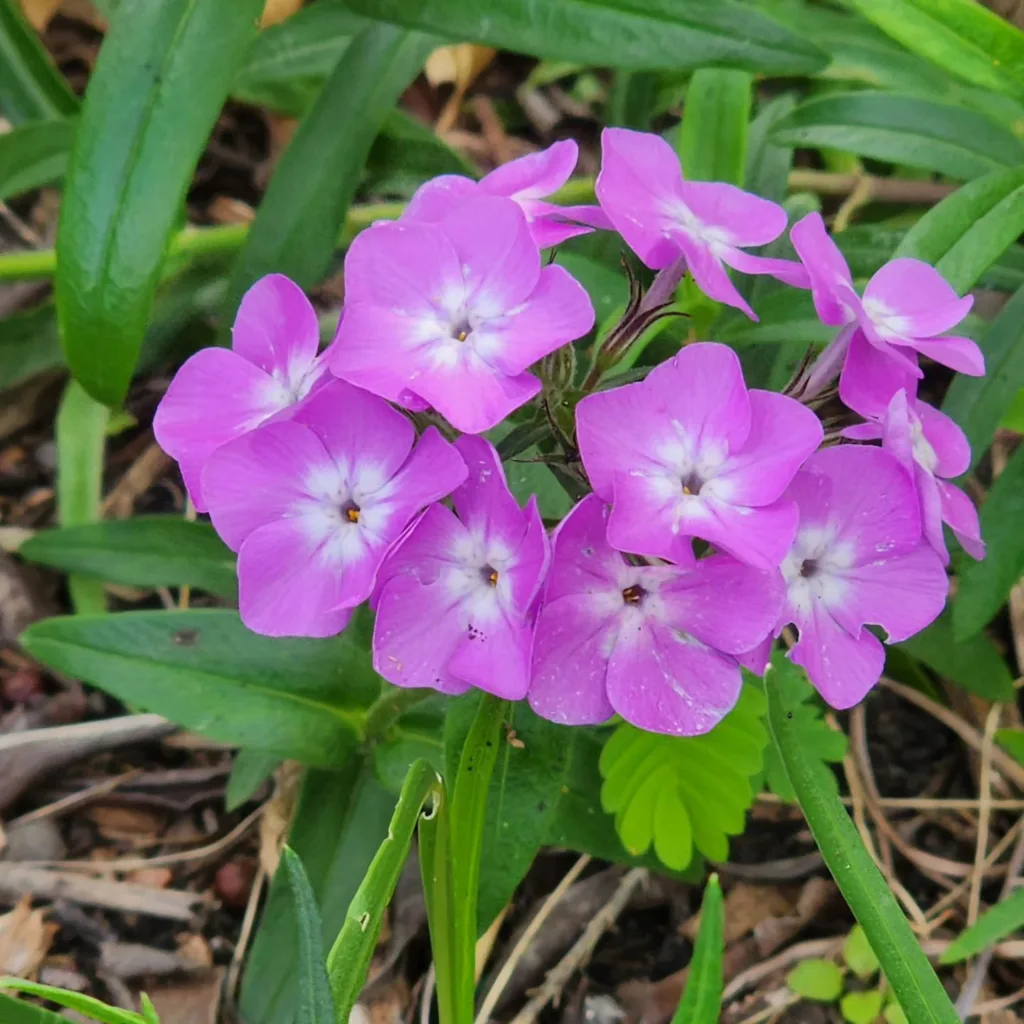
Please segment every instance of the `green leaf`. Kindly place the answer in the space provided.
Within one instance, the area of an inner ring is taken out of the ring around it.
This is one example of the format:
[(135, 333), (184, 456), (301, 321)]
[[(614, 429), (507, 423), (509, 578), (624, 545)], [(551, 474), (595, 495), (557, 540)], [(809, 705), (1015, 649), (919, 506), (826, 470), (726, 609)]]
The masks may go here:
[(938, 172), (959, 179), (970, 179), (1002, 167), (1012, 167), (1024, 163), (1024, 143), (1003, 126), (977, 112), (915, 96), (870, 91), (826, 95), (806, 101), (778, 123), (773, 134), (774, 141), (791, 146), (831, 148), (892, 163)]
[(281, 763), (281, 758), (275, 755), (252, 749), (242, 749), (236, 755), (228, 781), (225, 796), (225, 804), (227, 812), (232, 812), (250, 800), (265, 782), (270, 778)]
[(70, 369), (94, 398), (112, 406), (122, 401), (135, 367), (167, 249), (197, 162), (226, 97), (232, 77), (255, 30), (263, 0), (152, 0), (118, 6), (88, 86), (68, 170), (57, 241), (56, 297), (63, 344)]
[[(296, 815), (289, 831), (288, 844), (301, 858), (320, 909), (323, 924), (322, 941), (328, 946), (339, 932), (354, 893), (385, 837), (395, 803), (394, 798), (376, 783), (366, 760), (356, 755), (338, 771), (309, 771), (303, 781)], [(247, 963), (240, 998), (240, 1016), (249, 1024), (291, 1024), (298, 995), (298, 964), (294, 942), (283, 941), (281, 937), (294, 935), (298, 925), (283, 869), (275, 877)]]
[(800, 962), (787, 976), (787, 986), (796, 994), (805, 999), (828, 1003), (835, 1002), (843, 992), (843, 973), (837, 965), (828, 960), (811, 958)]
[(360, 992), (364, 987), (385, 911), (390, 902), (411, 846), (413, 834), (425, 802), (439, 799), (442, 782), (435, 769), (425, 761), (417, 761), (411, 768), (403, 786), (387, 834), (353, 898), (341, 929), (328, 957), (327, 966), (338, 1021), (347, 1021)]
[(292, 849), (285, 845), (281, 859), (293, 898), (298, 928), (298, 997), (294, 1020), (296, 1024), (334, 1024), (336, 1018), (330, 983), (327, 976), (322, 938), (322, 925), (316, 899), (300, 859)]
[(994, 171), (963, 186), (930, 210), (907, 232), (894, 255), (898, 257), (912, 257), (934, 264), (960, 295), (966, 293), (1024, 230), (1024, 167)]
[[(823, 763), (841, 763), (846, 756), (848, 741), (846, 735), (832, 728), (825, 719), (823, 706), (814, 689), (802, 673), (786, 673), (777, 681), (784, 689), (791, 711), (791, 726), (807, 756)], [(764, 757), (765, 777), (772, 792), (787, 802), (795, 802), (797, 798), (785, 770), (782, 756), (770, 734)]]
[(844, 942), (842, 951), (843, 959), (847, 966), (855, 975), (863, 980), (867, 980), (879, 970), (879, 962), (872, 949), (863, 930), (860, 925), (855, 925)]
[(0, 0), (0, 114), (15, 126), (31, 120), (57, 119), (74, 115), (78, 107), (78, 102), (63, 77), (55, 67), (38, 37), (23, 15), (17, 0)]
[(1000, 419), (999, 426), (1004, 429), (1020, 434), (1024, 434), (1024, 388), (1014, 397)]
[(23, 545), (19, 552), (26, 558), (58, 569), (124, 585), (149, 587), (190, 585), (231, 599), (236, 595), (235, 556), (223, 543), (209, 523), (189, 522), (177, 516), (141, 516), (130, 519), (73, 526), (38, 533)]
[(926, 58), (945, 71), (984, 88), (1021, 95), (1024, 91), (1024, 39), (1019, 31), (973, 0), (847, 0), (850, 4), (909, 50)]
[(981, 530), (987, 546), (986, 559), (969, 565), (961, 572), (958, 591), (953, 603), (953, 625), (957, 639), (963, 641), (975, 635), (993, 618), (1005, 602), (1007, 596), (1024, 572), (1024, 532), (1020, 528), (1021, 518), (1024, 513), (1024, 447), (1019, 447), (993, 485), (981, 510)]
[(700, 69), (692, 76), (686, 98), (679, 140), (680, 155), (686, 178), (693, 180), (724, 182), (738, 186), (743, 184), (746, 162), (748, 126), (752, 104), (752, 76), (745, 72), (720, 69)]
[(793, 93), (785, 93), (762, 105), (753, 121), (749, 125), (747, 143), (747, 163), (743, 184), (746, 190), (779, 203), (784, 201), (787, 194), (788, 176), (793, 160), (793, 150), (789, 147), (777, 145), (770, 141), (770, 135), (776, 124), (790, 113), (797, 103)]
[(436, 41), (419, 34), (407, 33), (387, 25), (372, 24), (352, 40), (279, 162), (231, 275), (222, 321), (222, 336), (226, 338), (241, 296), (257, 279), (270, 272), (285, 273), (304, 287), (315, 285), (326, 271), (373, 141), (391, 108), (417, 72)]
[(720, 1016), (724, 981), (724, 910), (722, 894), (717, 875), (711, 875), (704, 890), (700, 923), (683, 995), (672, 1018), (672, 1024), (717, 1024)]
[(895, 1000), (891, 1000), (885, 1007), (883, 1014), (885, 1021), (889, 1024), (910, 1024), (900, 1005)]
[(601, 791), (601, 805), (616, 816), (615, 823), (624, 847), (634, 855), (644, 854), (652, 845), (659, 859), (669, 867), (680, 871), (690, 863), (695, 848), (710, 860), (723, 861), (728, 857), (728, 836), (743, 832), (746, 814), (755, 797), (750, 778), (761, 772), (768, 737), (762, 722), (764, 698), (755, 687), (745, 686), (737, 706), (710, 733), (695, 737), (674, 737), (647, 733), (625, 722), (618, 726), (601, 753), (600, 768), (604, 781)]
[(57, 180), (63, 176), (74, 131), (74, 123), (69, 120), (51, 120), (25, 123), (0, 137), (0, 202)]
[[(58, 461), (56, 487), (58, 519), (62, 526), (73, 527), (96, 522), (100, 519), (104, 452), (109, 409), (96, 401), (74, 380), (70, 380), (65, 389), (56, 420), (55, 435)], [(74, 608), (79, 614), (101, 614), (106, 608), (103, 588), (99, 581), (72, 576), (67, 583)]]
[(998, 729), (995, 734), (995, 741), (1019, 763), (1024, 765), (1024, 729)]
[[(1006, 702), (1014, 700), (1013, 677), (1004, 659), (998, 652), (989, 638), (981, 634), (958, 641), (954, 633), (954, 619), (947, 610), (926, 629), (897, 646), (926, 665), (942, 678), (951, 681), (966, 690), (988, 700)], [(956, 601), (961, 599), (959, 592)]]
[(45, 302), (40, 305), (0, 320), (0, 390), (16, 386), (35, 374), (61, 365), (62, 358), (52, 302)]
[(888, 887), (841, 802), (835, 777), (820, 761), (805, 754), (798, 734), (792, 727), (793, 704), (778, 680), (786, 674), (803, 672), (777, 652), (764, 679), (768, 698), (770, 727), (792, 785), (816, 843), (841, 892), (864, 931), (897, 998), (915, 1024), (958, 1024), (959, 1018)]
[(0, 993), (0, 1019), (6, 1024), (67, 1024), (67, 1018), (58, 1015), (33, 1004), (22, 1001)]
[(220, 742), (258, 749), (318, 766), (342, 765), (360, 739), (366, 708), (377, 695), (380, 686), (371, 668), (367, 641), (357, 617), (341, 635), (323, 640), (269, 638), (248, 632), (234, 611), (207, 609), (181, 612), (147, 611), (48, 619), (32, 625), (22, 638), (23, 645), (42, 662), (97, 685), (125, 702), (159, 713)]
[(849, 1024), (874, 1024), (882, 1009), (883, 995), (878, 989), (869, 991), (851, 992), (844, 995), (840, 1001), (840, 1010), (844, 1019)]
[(945, 964), (957, 963), (976, 955), (1016, 931), (1024, 927), (1024, 888), (1018, 888), (1006, 898), (981, 915), (975, 924), (968, 928), (957, 937), (940, 956), (940, 963)]
[(370, 17), (436, 33), (458, 41), (464, 40), (560, 61), (602, 66), (612, 61), (616, 67), (635, 70), (682, 69), (719, 65), (773, 73), (800, 73), (823, 67), (825, 55), (798, 35), (746, 5), (727, 0), (709, 4), (700, 0), (510, 0), (484, 8), (475, 0), (347, 0), (351, 8)]
[(240, 101), (271, 109), (290, 116), (302, 116), (307, 111), (348, 46), (352, 37), (366, 27), (367, 20), (349, 11), (341, 0), (317, 0), (286, 19), (261, 31), (251, 43), (231, 86), (232, 96)]
[(985, 356), (987, 374), (983, 377), (969, 377), (963, 374), (955, 374), (941, 409), (963, 428), (971, 447), (972, 467), (978, 464), (987, 450), (1001, 420), (1024, 384), (1024, 285), (1022, 285), (987, 328), (979, 342)]
[[(95, 1019), (103, 1024), (145, 1024), (144, 1019), (139, 1014), (110, 1006), (97, 999), (83, 994), (13, 977), (0, 978), (0, 989), (7, 989), (35, 996), (55, 1003), (65, 1008), (74, 1010)], [(45, 1024), (45, 1019), (39, 1024)]]

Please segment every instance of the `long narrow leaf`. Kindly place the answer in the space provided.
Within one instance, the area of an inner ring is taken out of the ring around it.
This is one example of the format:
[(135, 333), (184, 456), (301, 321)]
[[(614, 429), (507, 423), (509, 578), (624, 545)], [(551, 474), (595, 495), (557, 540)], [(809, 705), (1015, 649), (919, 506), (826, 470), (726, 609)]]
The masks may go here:
[(724, 983), (724, 910), (722, 894), (717, 875), (712, 875), (706, 884), (701, 910), (701, 920), (683, 996), (672, 1018), (672, 1024), (715, 1024), (719, 1021)]
[(748, 125), (752, 103), (752, 76), (745, 72), (715, 69), (700, 69), (693, 75), (688, 89), (680, 135), (680, 154), (687, 179), (717, 181), (737, 185), (743, 185), (746, 161)]
[(54, 181), (63, 176), (71, 146), (74, 124), (69, 120), (52, 120), (27, 123), (0, 137), (0, 202)]
[[(301, 861), (294, 851), (286, 846), (282, 852), (282, 862), (293, 898), (298, 926), (298, 961), (299, 977), (297, 1005), (295, 1011), (295, 1024), (335, 1024), (335, 1016), (330, 984), (327, 976), (321, 932), (321, 919), (315, 896)], [(347, 1020), (347, 1016), (339, 1019)]]
[(407, 857), (421, 810), (428, 799), (439, 794), (441, 781), (435, 770), (425, 761), (419, 759), (411, 767), (403, 785), (387, 835), (349, 906), (344, 924), (328, 955), (327, 966), (338, 1021), (346, 1021), (365, 982), (385, 911), (391, 899)]
[(1019, 888), (1006, 898), (982, 915), (975, 924), (964, 931), (957, 938), (941, 955), (940, 962), (944, 964), (952, 964), (960, 962), (981, 952), (1013, 932), (1024, 927), (1024, 888)]
[(386, 117), (437, 41), (418, 33), (408, 33), (385, 24), (371, 25), (352, 40), (320, 95), (279, 162), (230, 279), (222, 326), (226, 333), (242, 295), (253, 282), (268, 272), (284, 272), (305, 287), (317, 283), (329, 264), (350, 203), (360, 179), (370, 147)]
[(57, 241), (56, 296), (62, 339), (70, 369), (94, 398), (112, 406), (122, 400), (134, 371), (167, 248), (197, 162), (228, 91), (234, 73), (255, 31), (263, 0), (150, 0), (118, 6), (89, 83), (69, 167)]
[(54, 65), (38, 37), (21, 12), (18, 0), (0, 0), (0, 113), (15, 126), (33, 120), (65, 118), (77, 112), (78, 102), (63, 77)]
[(67, 1019), (41, 1007), (11, 997), (0, 993), (0, 1019), (6, 1024), (66, 1024)]
[(793, 727), (791, 695), (782, 678), (786, 673), (797, 673), (802, 670), (777, 655), (764, 678), (769, 704), (769, 723), (788, 776), (820, 852), (850, 908), (861, 925), (903, 1010), (915, 1024), (960, 1024), (958, 1016), (882, 876), (866, 848), (841, 801), (834, 775), (819, 761), (807, 756)]
[[(105, 1024), (145, 1024), (144, 1019), (139, 1014), (110, 1006), (97, 999), (83, 994), (17, 978), (0, 978), (0, 989), (7, 989), (24, 993), (48, 1000), (68, 1009), (74, 1010)], [(6, 1018), (0, 1018), (6, 1023)]]
[[(57, 474), (56, 492), (60, 525), (72, 527), (95, 522), (100, 518), (104, 448), (109, 414), (107, 407), (97, 402), (75, 381), (71, 380), (67, 385), (56, 420)], [(72, 575), (69, 579), (69, 589), (75, 610), (81, 614), (98, 614), (106, 610), (102, 584), (96, 580)]]

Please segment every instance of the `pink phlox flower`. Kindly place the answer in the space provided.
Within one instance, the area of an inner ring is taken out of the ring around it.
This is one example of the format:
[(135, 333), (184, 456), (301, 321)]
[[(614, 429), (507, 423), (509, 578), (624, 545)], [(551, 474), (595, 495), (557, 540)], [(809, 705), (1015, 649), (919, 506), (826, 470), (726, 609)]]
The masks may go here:
[(706, 558), (687, 569), (664, 565), (634, 565), (607, 543), (607, 508), (595, 494), (584, 498), (562, 522), (554, 535), (552, 561), (537, 621), (529, 704), (542, 717), (564, 724), (603, 723), (615, 713), (642, 729), (676, 735), (696, 735), (710, 731), (735, 704), (741, 690), (741, 674), (735, 655), (752, 648), (769, 633), (781, 608), (783, 585), (779, 571), (761, 572), (722, 554)]
[(643, 262), (652, 269), (662, 269), (683, 255), (696, 283), (709, 298), (739, 308), (754, 320), (758, 319), (730, 279), (725, 267), (751, 274), (768, 274), (790, 284), (808, 287), (806, 271), (798, 262), (757, 256), (743, 250), (749, 247), (767, 245), (786, 229), (787, 215), (783, 207), (728, 184), (684, 180), (678, 159), (672, 147), (660, 135), (608, 127), (602, 133), (602, 165), (594, 188), (601, 205), (614, 227)]
[(329, 636), (343, 629), (354, 607), (371, 595), (381, 562), (416, 514), (429, 504), (447, 495), (466, 478), (467, 468), (457, 450), (430, 426), (417, 443), (412, 423), (382, 400), (342, 381), (332, 381), (312, 394), (290, 420), (268, 423), (219, 448), (208, 461), (201, 480), (213, 523), (225, 543), (238, 553), (240, 611), (243, 622), (255, 632), (271, 636)]
[(461, 693), (474, 686), (505, 699), (523, 699), (528, 689), (533, 628), (533, 606), (548, 564), (548, 541), (534, 498), (522, 509), (509, 492), (496, 450), (484, 438), (464, 436), (454, 444), (470, 469), (467, 479), (452, 495), (455, 513), (441, 505), (430, 506), (381, 568), (373, 646), (374, 667), (381, 676), (397, 686), (430, 687), (449, 694)]
[(410, 406), (410, 398), (434, 408), (460, 431), (481, 434), (538, 393), (542, 382), (526, 370), (543, 356), (589, 332), (594, 323), (594, 309), (583, 287), (562, 266), (544, 265), (520, 207), (510, 199), (486, 196), (461, 203), (437, 224), (397, 222), (378, 225), (358, 235), (345, 260), (346, 304), (335, 341), (328, 356), (332, 373), (389, 400)]
[(933, 266), (912, 258), (899, 258), (889, 261), (870, 278), (862, 297), (857, 294), (846, 260), (827, 232), (820, 214), (814, 212), (801, 219), (791, 230), (791, 240), (808, 273), (815, 306), (822, 323), (842, 328), (817, 363), (809, 390), (814, 392), (840, 372), (840, 397), (850, 408), (868, 418), (883, 416), (893, 394), (902, 387), (912, 394), (923, 373), (918, 365), (917, 353), (958, 371), (975, 377), (985, 374), (984, 358), (977, 344), (968, 338), (946, 335), (967, 315), (974, 301), (971, 296), (960, 297)]
[(329, 378), (325, 361), (317, 355), (320, 339), (317, 315), (301, 289), (284, 275), (272, 274), (257, 281), (244, 295), (233, 326), (231, 350), (211, 346), (193, 355), (179, 369), (157, 409), (153, 423), (154, 435), (161, 448), (179, 463), (188, 493), (199, 512), (208, 509), (201, 487), (201, 473), (209, 456), (219, 447), (277, 415), (286, 415), (315, 388)]
[(940, 557), (922, 538), (918, 502), (911, 476), (893, 456), (877, 447), (844, 445), (816, 452), (796, 476), (787, 493), (800, 508), (800, 526), (792, 548), (781, 568), (787, 587), (786, 605), (776, 631), (792, 621), (799, 631), (799, 640), (789, 653), (792, 660), (806, 669), (809, 679), (831, 706), (844, 710), (859, 702), (880, 678), (885, 658), (882, 642), (864, 627), (870, 623), (884, 628), (889, 643), (902, 642), (928, 625), (942, 612), (949, 585)]
[(610, 223), (600, 207), (587, 205), (561, 206), (544, 201), (546, 197), (554, 193), (569, 180), (577, 164), (578, 148), (574, 140), (562, 140), (541, 151), (518, 158), (500, 166), (477, 181), (458, 175), (443, 175), (426, 182), (416, 191), (402, 216), (402, 221), (439, 222), (466, 200), (483, 195), (501, 196), (514, 200), (523, 211), (536, 245), (542, 249), (557, 245), (571, 237), (588, 233), (595, 228), (611, 229)]
[(792, 399), (769, 391), (747, 390), (738, 357), (729, 347), (715, 343), (686, 345), (677, 356), (652, 370), (644, 381), (587, 396), (577, 407), (578, 444), (594, 492), (612, 505), (608, 538), (614, 548), (688, 565), (693, 563), (691, 538), (698, 537), (761, 569), (777, 569), (791, 544), (799, 521), (796, 506), (782, 495), (802, 463), (819, 446), (824, 432), (814, 412)]
[(969, 442), (960, 427), (949, 417), (921, 400), (910, 398), (902, 388), (893, 396), (883, 420), (859, 424), (843, 431), (847, 437), (862, 440), (882, 439), (884, 448), (896, 457), (913, 476), (920, 502), (924, 537), (947, 565), (949, 560), (942, 527), (944, 522), (949, 525), (964, 549), (975, 559), (985, 558), (985, 546), (982, 540), (977, 510), (964, 492), (948, 481), (966, 472), (970, 466), (971, 456)]

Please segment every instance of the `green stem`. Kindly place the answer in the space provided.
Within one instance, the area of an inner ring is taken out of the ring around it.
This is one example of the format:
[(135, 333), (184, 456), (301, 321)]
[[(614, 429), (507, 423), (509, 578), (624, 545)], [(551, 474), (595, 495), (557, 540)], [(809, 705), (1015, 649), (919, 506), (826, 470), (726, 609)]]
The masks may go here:
[(769, 706), (768, 722), (787, 774), (816, 843), (843, 896), (862, 928), (907, 1018), (917, 1024), (959, 1024), (959, 1018), (942, 985), (925, 956), (915, 936), (841, 802), (835, 778), (823, 762), (809, 755), (803, 746), (793, 715), (793, 699), (784, 679), (785, 673), (801, 671), (786, 661), (770, 666), (764, 680)]
[(383, 738), (385, 734), (406, 711), (435, 692), (429, 689), (412, 689), (388, 686), (386, 690), (367, 710), (363, 731), (366, 741), (371, 743)]
[[(454, 946), (446, 958), (452, 977), (445, 983), (453, 992), (450, 1018), (441, 1015), (441, 1024), (471, 1024), (474, 1014), (475, 978), (475, 951), (477, 935), (477, 901), (488, 790), (498, 752), (502, 727), (508, 708), (507, 703), (489, 694), (483, 694), (461, 754), (458, 770), (451, 791), (451, 803), (448, 817), (451, 865), (451, 885), (453, 902), (450, 938)], [(439, 991), (441, 987), (441, 968), (435, 947), (435, 962)]]
[[(226, 254), (238, 251), (244, 243), (250, 228), (248, 223), (205, 227), (189, 227), (182, 230), (171, 240), (169, 256), (192, 256)], [(0, 282), (52, 278), (56, 267), (56, 256), (54, 248), (37, 250), (0, 253)], [(397, 219), (404, 211), (407, 204), (399, 202), (380, 202), (351, 207), (338, 241), (340, 248), (348, 245), (357, 233), (376, 221)], [(571, 179), (552, 199), (565, 204), (573, 204), (594, 201), (594, 180), (589, 178)]]

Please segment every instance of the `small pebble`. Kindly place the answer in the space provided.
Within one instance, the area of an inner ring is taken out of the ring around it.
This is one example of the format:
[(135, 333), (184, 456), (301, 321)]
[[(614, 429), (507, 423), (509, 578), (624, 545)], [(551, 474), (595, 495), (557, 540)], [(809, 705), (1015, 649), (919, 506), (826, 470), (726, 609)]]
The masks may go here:
[(226, 906), (236, 909), (242, 909), (246, 906), (255, 873), (256, 865), (252, 858), (239, 858), (227, 862), (218, 869), (215, 881), (215, 890), (218, 897)]
[(58, 825), (50, 818), (43, 818), (20, 825), (7, 825), (6, 836), (7, 841), (6, 854), (8, 859), (14, 861), (48, 861), (63, 860), (68, 853)]

